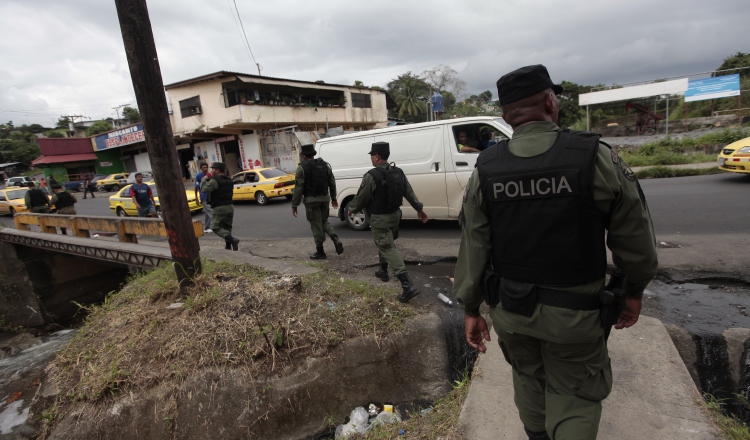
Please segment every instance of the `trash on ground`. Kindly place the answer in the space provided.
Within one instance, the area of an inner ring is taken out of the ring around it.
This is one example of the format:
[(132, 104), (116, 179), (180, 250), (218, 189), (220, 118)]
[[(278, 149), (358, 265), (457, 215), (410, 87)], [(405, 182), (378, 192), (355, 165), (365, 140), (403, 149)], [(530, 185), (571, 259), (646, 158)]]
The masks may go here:
[(420, 414), (421, 416), (425, 416), (429, 413), (432, 412), (433, 408), (431, 407), (420, 410)]
[(453, 301), (447, 297), (447, 296), (442, 293), (438, 293), (438, 298), (447, 305), (450, 306), (454, 305), (453, 304)]
[[(369, 404), (369, 411), (362, 407), (358, 407), (353, 410), (350, 415), (350, 420), (347, 424), (338, 425), (335, 431), (334, 439), (341, 439), (355, 433), (364, 434), (373, 427), (387, 423), (393, 423), (402, 421), (401, 417), (397, 414), (393, 413), (393, 405), (384, 405), (384, 409), (375, 416), (371, 413), (378, 411), (380, 408), (373, 404)], [(390, 412), (386, 410), (390, 407)]]
[(178, 303), (173, 303), (166, 307), (167, 310), (171, 310), (178, 309), (182, 308), (184, 305), (184, 303), (180, 302), (176, 302)]

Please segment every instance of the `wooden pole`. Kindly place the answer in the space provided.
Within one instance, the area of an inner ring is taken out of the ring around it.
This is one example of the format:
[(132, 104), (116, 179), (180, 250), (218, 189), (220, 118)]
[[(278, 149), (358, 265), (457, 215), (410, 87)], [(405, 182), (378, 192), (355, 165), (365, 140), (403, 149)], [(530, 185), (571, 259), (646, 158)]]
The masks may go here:
[(158, 58), (147, 8), (146, 0), (115, 0), (123, 40), (138, 106), (142, 120), (148, 153), (154, 174), (164, 223), (177, 277), (181, 287), (192, 284), (192, 279), (201, 271), (199, 243), (194, 231), (178, 161)]

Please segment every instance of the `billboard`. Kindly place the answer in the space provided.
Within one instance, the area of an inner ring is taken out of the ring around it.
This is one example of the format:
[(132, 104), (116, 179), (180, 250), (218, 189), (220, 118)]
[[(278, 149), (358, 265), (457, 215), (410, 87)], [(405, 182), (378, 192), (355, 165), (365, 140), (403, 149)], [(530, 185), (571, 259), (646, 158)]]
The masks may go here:
[(94, 145), (95, 151), (102, 151), (108, 149), (120, 147), (146, 141), (142, 125), (143, 124), (137, 124), (132, 126), (98, 135), (94, 137)]
[(579, 106), (599, 104), (609, 102), (624, 101), (637, 98), (648, 97), (658, 95), (666, 95), (681, 94), (687, 90), (688, 86), (688, 78), (658, 82), (642, 85), (625, 87), (588, 93), (583, 93), (579, 95)]
[(685, 94), (685, 102), (689, 102), (735, 96), (740, 96), (740, 74), (734, 74), (698, 80), (689, 80), (688, 89)]

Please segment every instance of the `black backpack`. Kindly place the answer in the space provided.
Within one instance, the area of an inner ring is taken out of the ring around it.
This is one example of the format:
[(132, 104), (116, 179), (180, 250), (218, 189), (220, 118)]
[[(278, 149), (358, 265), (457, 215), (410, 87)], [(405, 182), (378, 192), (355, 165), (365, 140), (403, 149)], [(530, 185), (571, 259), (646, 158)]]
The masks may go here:
[(375, 167), (370, 172), (375, 179), (379, 190), (384, 190), (386, 195), (381, 201), (385, 203), (381, 206), (386, 213), (395, 212), (403, 203), (403, 198), (406, 192), (406, 178), (402, 170), (394, 165), (396, 164), (391, 162), (390, 167), (384, 169)]

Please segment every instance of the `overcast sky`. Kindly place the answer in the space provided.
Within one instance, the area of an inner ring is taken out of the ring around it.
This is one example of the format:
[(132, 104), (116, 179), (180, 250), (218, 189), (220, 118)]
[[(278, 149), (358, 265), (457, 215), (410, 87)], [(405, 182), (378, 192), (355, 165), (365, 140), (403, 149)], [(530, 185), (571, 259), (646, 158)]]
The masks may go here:
[[(750, 11), (749, 0), (617, 0), (483, 0), (446, 1), (436, 0), (382, 0), (374, 2), (344, 0), (288, 1), (235, 0), (253, 53), (265, 76), (351, 85), (356, 80), (380, 87), (407, 70), (418, 73), (444, 63), (454, 68), (465, 82), (468, 95), (491, 89), (496, 98), (495, 82), (501, 75), (522, 65), (546, 64), (554, 82), (566, 80), (581, 84), (620, 84), (715, 70), (725, 58), (738, 52), (750, 52), (747, 22)], [(113, 106), (136, 103), (113, 0), (0, 0), (0, 122), (54, 124), (60, 115), (83, 115), (96, 119), (114, 116)], [(258, 74), (235, 22), (233, 0), (148, 0), (148, 6), (165, 84), (223, 70)]]

